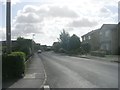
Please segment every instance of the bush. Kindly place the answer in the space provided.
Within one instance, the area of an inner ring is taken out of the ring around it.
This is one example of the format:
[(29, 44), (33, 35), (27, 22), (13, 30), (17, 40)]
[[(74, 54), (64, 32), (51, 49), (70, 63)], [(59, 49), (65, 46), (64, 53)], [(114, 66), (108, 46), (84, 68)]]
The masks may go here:
[(12, 52), (12, 53), (7, 55), (3, 55), (2, 60), (2, 67), (3, 65), (2, 69), (3, 73), (1, 74), (3, 74), (3, 78), (13, 78), (20, 77), (24, 74), (25, 68), (25, 54), (22, 52)]
[(91, 48), (91, 45), (88, 43), (82, 43), (81, 46), (81, 52), (82, 54), (86, 54), (90, 52)]
[(6, 60), (7, 62), (7, 55), (3, 54), (5, 55), (2, 55), (2, 77), (3, 79), (7, 77), (8, 75), (7, 76), (8, 70), (9, 65), (8, 67)]
[(120, 55), (120, 47), (118, 47), (118, 55)]
[(75, 55), (80, 54), (80, 48), (79, 48), (75, 50), (72, 50), (66, 51), (66, 54), (71, 55)]
[(65, 53), (65, 50), (62, 48), (60, 48), (59, 51), (61, 53)]
[(106, 51), (106, 55), (111, 55), (111, 51), (107, 51), (106, 49), (105, 53)]
[(91, 53), (90, 54), (94, 56), (105, 57), (106, 53), (105, 51), (91, 51)]

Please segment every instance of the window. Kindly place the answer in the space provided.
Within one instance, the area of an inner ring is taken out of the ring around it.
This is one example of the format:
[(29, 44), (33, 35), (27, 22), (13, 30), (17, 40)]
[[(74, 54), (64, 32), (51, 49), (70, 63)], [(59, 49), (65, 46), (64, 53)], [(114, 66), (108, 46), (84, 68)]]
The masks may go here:
[(85, 41), (85, 35), (83, 38), (83, 41)]
[(91, 36), (88, 36), (88, 39), (91, 39)]
[(106, 50), (109, 50), (110, 52), (110, 43), (107, 43), (106, 46)]
[(100, 35), (102, 35), (102, 32), (100, 30)]
[(105, 33), (105, 36), (108, 37), (110, 35), (110, 31), (107, 30)]

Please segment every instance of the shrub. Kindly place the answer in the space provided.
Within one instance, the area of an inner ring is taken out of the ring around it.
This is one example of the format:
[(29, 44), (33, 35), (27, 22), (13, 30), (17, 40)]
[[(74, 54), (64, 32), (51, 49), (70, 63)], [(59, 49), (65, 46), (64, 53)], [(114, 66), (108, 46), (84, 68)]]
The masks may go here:
[(59, 52), (59, 50), (61, 46), (59, 42), (54, 42), (52, 48), (54, 52)]
[(3, 78), (12, 78), (21, 77), (22, 75), (23, 73), (24, 75), (25, 67), (25, 54), (22, 52), (12, 52), (11, 54), (5, 55), (2, 57), (3, 69), (2, 67), (3, 71)]
[(91, 45), (88, 43), (82, 43), (81, 46), (81, 54), (85, 54), (89, 53), (91, 49)]
[(66, 54), (71, 55), (75, 55), (79, 54), (79, 48), (75, 50), (72, 50), (66, 51)]
[(60, 48), (59, 51), (61, 53), (65, 53), (65, 50), (62, 48)]
[(120, 45), (118, 48), (118, 55), (120, 55)]
[(91, 53), (90, 54), (94, 56), (105, 57), (106, 53), (105, 51), (91, 51)]
[(111, 55), (111, 51), (106, 50), (105, 53), (106, 51), (106, 55)]
[(7, 55), (3, 54), (5, 55), (2, 55), (2, 77), (3, 79), (7, 77), (8, 75), (7, 76), (8, 70), (8, 66), (6, 60), (7, 62)]

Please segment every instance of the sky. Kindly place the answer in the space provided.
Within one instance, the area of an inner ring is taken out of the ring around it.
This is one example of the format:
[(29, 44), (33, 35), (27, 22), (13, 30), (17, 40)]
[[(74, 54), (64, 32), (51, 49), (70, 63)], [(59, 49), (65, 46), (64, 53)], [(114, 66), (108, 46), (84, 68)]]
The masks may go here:
[[(11, 0), (12, 6), (11, 4), (12, 8), (11, 13), (12, 13), (11, 20), (12, 24), (11, 26), (12, 40), (14, 40), (18, 37), (21, 36), (25, 38), (34, 39), (35, 42), (44, 45), (51, 45), (54, 43), (52, 42), (58, 41), (59, 36), (63, 29), (70, 34), (70, 35), (75, 34), (81, 38), (81, 36), (91, 31), (99, 28), (104, 24), (117, 24), (118, 22), (118, 0), (30, 0), (32, 1), (26, 0)], [(6, 30), (5, 26), (6, 8), (6, 4), (4, 0), (0, 0), (0, 33), (0, 40), (5, 40)], [(33, 34), (35, 35), (33, 38)]]

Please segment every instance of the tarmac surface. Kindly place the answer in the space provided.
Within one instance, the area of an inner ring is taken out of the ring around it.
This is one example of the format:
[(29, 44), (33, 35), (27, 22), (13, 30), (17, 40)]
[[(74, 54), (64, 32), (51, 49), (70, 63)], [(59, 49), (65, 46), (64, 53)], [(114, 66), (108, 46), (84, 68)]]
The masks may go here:
[(61, 54), (57, 54), (53, 52), (44, 52), (40, 54), (39, 55), (39, 56), (42, 60), (44, 65), (47, 76), (47, 81), (46, 85), (48, 85), (52, 88), (118, 88), (118, 63), (108, 62), (101, 61), (99, 60), (95, 60), (83, 58), (69, 56)]

